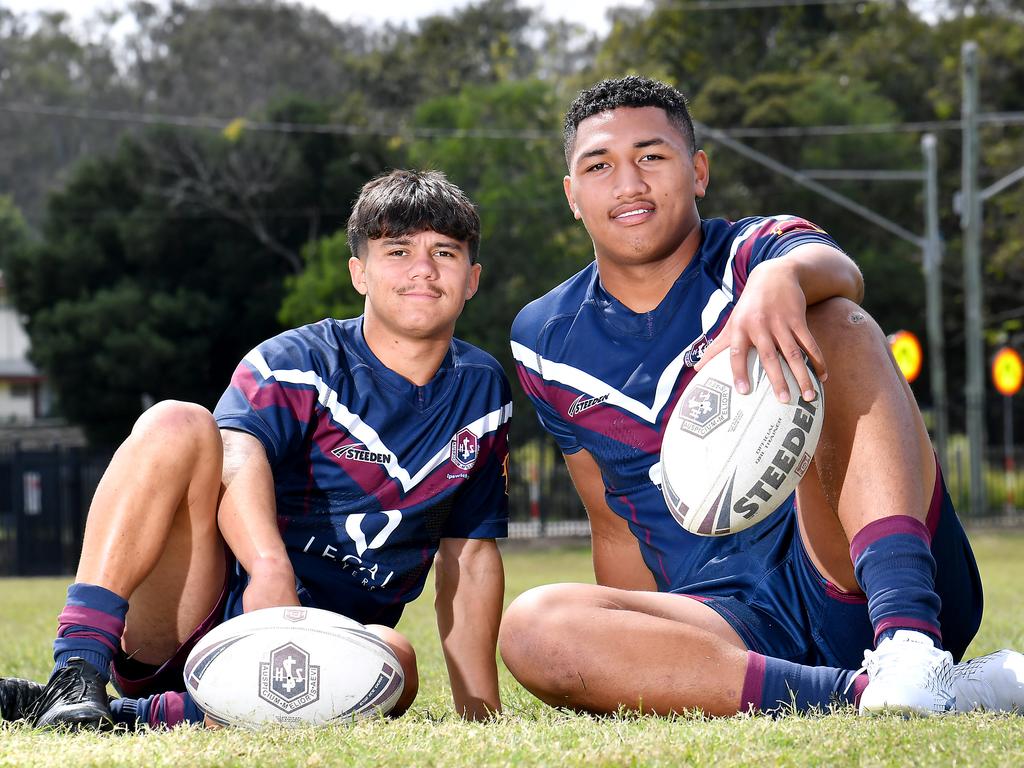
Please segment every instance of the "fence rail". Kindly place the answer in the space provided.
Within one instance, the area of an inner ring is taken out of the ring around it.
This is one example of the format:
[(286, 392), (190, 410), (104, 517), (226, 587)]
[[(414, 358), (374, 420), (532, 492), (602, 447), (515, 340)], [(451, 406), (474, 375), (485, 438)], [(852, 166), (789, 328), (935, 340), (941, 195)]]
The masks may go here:
[[(44, 450), (0, 449), (0, 576), (69, 574), (75, 571), (89, 502), (112, 453), (81, 448)], [(585, 513), (554, 441), (544, 435), (524, 441), (513, 450), (509, 468), (510, 538), (585, 536), (590, 532)], [(1024, 470), (1018, 469), (1024, 462), (1024, 450), (1017, 447), (1009, 458), (998, 448), (986, 453), (985, 473), (987, 505), (983, 511), (969, 510), (969, 463), (965, 444), (952, 443), (944, 473), (951, 496), (964, 521), (1024, 524)]]

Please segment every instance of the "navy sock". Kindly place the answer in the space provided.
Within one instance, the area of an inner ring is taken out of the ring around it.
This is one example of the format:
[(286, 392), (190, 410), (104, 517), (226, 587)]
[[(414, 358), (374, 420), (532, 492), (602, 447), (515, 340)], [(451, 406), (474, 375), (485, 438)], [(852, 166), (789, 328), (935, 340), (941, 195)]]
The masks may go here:
[(146, 726), (153, 728), (169, 728), (184, 723), (192, 724), (204, 722), (204, 715), (188, 693), (174, 692), (167, 692), (137, 699), (131, 698), (116, 699), (111, 704), (111, 712), (115, 724), (122, 724), (133, 730)]
[(75, 657), (82, 658), (94, 666), (105, 679), (109, 679), (109, 666), (114, 654), (119, 648), (129, 601), (102, 587), (81, 583), (75, 583), (68, 587), (66, 605), (59, 617), (58, 633), (53, 645), (54, 671), (67, 665), (68, 660)]
[(941, 632), (938, 618), (941, 602), (934, 588), (936, 565), (930, 549), (931, 535), (923, 523), (909, 516), (894, 516), (874, 521), (863, 528), (851, 541), (851, 558), (854, 565), (856, 578), (867, 596), (869, 617), (874, 628), (875, 644), (902, 628), (927, 634), (937, 646), (941, 647)]
[(860, 695), (867, 683), (867, 676), (856, 672), (836, 668), (806, 666), (749, 651), (747, 668), (741, 700), (741, 711), (752, 710), (773, 713), (780, 713), (792, 708), (799, 712), (815, 710), (827, 710), (830, 704), (857, 706)]

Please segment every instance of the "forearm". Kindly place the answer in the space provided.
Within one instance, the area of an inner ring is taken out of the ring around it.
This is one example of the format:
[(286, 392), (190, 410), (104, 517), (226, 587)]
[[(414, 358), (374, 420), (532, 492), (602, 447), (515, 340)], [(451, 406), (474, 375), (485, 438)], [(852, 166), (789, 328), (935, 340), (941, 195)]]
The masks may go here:
[(485, 719), (500, 710), (496, 657), (496, 647), (504, 589), (504, 575), (499, 551), (493, 541), (471, 541), (466, 544), (475, 551), (468, 553), (459, 545), (444, 546), (449, 540), (443, 540), (436, 563), (437, 586), (435, 604), (439, 633), (448, 671), (455, 708), (460, 715), (471, 720)]
[(856, 264), (845, 254), (832, 247), (819, 244), (806, 244), (795, 248), (782, 258), (766, 262), (759, 266), (789, 271), (798, 282), (803, 292), (808, 306), (835, 297), (842, 297), (858, 303), (864, 299), (864, 285), (862, 275)]
[(262, 444), (253, 436), (233, 430), (221, 430), (224, 446), (224, 465), (218, 521), (222, 535), (235, 556), (246, 571), (251, 574), (262, 566), (291, 573), (291, 567), (277, 524), (276, 505), (272, 473)]
[(587, 513), (591, 530), (592, 555), (595, 577), (599, 585), (631, 590), (656, 591), (656, 582), (644, 562), (638, 543), (625, 520), (619, 517), (610, 509), (605, 498), (605, 486), (597, 463), (587, 451), (581, 450), (574, 454), (564, 456), (567, 468)]

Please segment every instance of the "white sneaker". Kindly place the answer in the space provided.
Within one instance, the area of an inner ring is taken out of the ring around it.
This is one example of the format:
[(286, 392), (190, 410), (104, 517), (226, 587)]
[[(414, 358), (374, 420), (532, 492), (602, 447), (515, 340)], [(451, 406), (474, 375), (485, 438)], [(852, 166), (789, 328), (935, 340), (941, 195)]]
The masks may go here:
[(859, 711), (860, 715), (894, 714), (926, 716), (951, 711), (956, 703), (951, 691), (954, 666), (951, 654), (935, 647), (929, 637), (916, 631), (898, 630), (893, 636), (882, 641), (874, 651), (865, 651), (864, 665), (869, 677), (869, 682), (861, 696)]
[(990, 711), (1013, 712), (1024, 714), (1024, 655), (1007, 649), (998, 651), (954, 666), (952, 681), (952, 690), (956, 700), (955, 710), (963, 712), (979, 709)]

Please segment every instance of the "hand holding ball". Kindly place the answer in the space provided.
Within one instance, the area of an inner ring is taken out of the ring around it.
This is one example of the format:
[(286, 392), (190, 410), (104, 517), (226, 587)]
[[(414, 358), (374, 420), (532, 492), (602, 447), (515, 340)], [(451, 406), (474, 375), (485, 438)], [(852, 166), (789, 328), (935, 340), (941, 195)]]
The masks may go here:
[(661, 452), (662, 490), (667, 505), (676, 521), (691, 534), (718, 536), (742, 531), (768, 517), (792, 493), (808, 469), (820, 435), (824, 414), (824, 402), (821, 384), (810, 370), (817, 397), (811, 402), (803, 400), (793, 374), (784, 360), (779, 359), (790, 391), (790, 403), (779, 403), (755, 350), (750, 349), (747, 362), (751, 393), (743, 396), (734, 389), (728, 351), (716, 355), (692, 379), (673, 410), (665, 430)]

